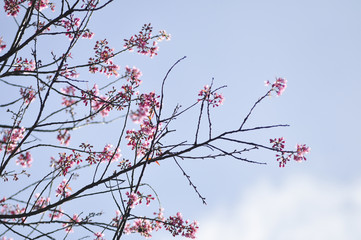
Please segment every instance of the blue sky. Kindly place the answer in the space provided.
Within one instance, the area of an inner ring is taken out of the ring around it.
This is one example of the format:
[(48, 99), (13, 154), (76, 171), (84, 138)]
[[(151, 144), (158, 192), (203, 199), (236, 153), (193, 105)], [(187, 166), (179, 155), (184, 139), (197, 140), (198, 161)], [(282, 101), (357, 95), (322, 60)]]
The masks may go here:
[[(164, 29), (172, 35), (172, 41), (160, 43), (159, 55), (152, 59), (128, 52), (117, 59), (121, 67), (135, 65), (143, 71), (143, 89), (159, 91), (161, 80), (171, 65), (179, 58), (187, 56), (173, 71), (167, 82), (166, 95), (170, 112), (177, 102), (185, 106), (193, 103), (199, 90), (214, 77), (216, 86), (228, 85), (222, 92), (226, 99), (222, 107), (213, 111), (215, 130), (220, 132), (238, 126), (252, 104), (269, 89), (263, 85), (265, 80), (273, 81), (277, 77), (285, 77), (288, 81), (288, 86), (283, 96), (267, 98), (251, 117), (248, 126), (288, 123), (292, 127), (260, 132), (246, 137), (265, 144), (271, 138), (284, 136), (290, 149), (298, 143), (305, 143), (312, 148), (305, 163), (290, 162), (284, 169), (280, 169), (273, 154), (265, 153), (250, 154), (255, 160), (266, 161), (268, 165), (262, 166), (226, 159), (182, 163), (201, 193), (207, 198), (208, 205), (204, 206), (186, 180), (172, 163), (163, 163), (153, 168), (148, 180), (157, 191), (168, 215), (180, 210), (186, 218), (200, 220), (199, 239), (236, 239), (259, 240), (282, 239), (360, 239), (361, 231), (355, 223), (361, 222), (361, 163), (359, 155), (360, 144), (361, 38), (361, 1), (326, 0), (226, 1), (142, 1), (129, 3), (118, 1), (104, 13), (95, 14), (91, 26), (96, 34), (94, 40), (107, 38), (114, 49), (121, 49), (124, 39), (139, 31), (143, 23), (152, 23), (155, 30)], [(191, 114), (177, 122), (181, 131), (178, 137), (192, 136), (193, 126), (188, 125)], [(170, 239), (168, 234), (155, 234), (155, 239)], [(125, 239), (139, 239), (136, 234)], [(115, 138), (110, 132), (105, 138)], [(5, 27), (0, 27), (1, 36)]]

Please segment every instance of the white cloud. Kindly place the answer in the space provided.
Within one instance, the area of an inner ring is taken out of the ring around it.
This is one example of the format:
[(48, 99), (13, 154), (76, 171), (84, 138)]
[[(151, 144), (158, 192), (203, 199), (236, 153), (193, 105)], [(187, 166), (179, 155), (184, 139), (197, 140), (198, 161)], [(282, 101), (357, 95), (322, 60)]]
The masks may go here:
[(198, 236), (198, 240), (238, 239), (243, 240), (301, 240), (325, 239), (330, 240), (349, 239), (361, 239), (361, 181), (356, 181), (349, 184), (342, 184), (326, 182), (319, 179), (298, 176), (287, 179), (284, 183), (278, 185), (263, 181), (250, 187), (249, 190), (244, 191), (243, 194), (233, 206), (226, 206), (210, 212), (204, 217), (199, 219), (201, 224)]

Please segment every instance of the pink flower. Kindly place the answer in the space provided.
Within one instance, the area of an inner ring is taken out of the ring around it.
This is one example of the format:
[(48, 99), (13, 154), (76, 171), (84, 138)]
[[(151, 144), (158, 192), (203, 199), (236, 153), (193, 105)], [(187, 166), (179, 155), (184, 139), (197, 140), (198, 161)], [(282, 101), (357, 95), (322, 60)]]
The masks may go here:
[(122, 155), (120, 153), (120, 149), (118, 148), (116, 149), (116, 153), (112, 150), (110, 150), (114, 147), (110, 144), (107, 144), (104, 148), (102, 152), (98, 154), (99, 161), (102, 162), (106, 162), (113, 161), (111, 162), (117, 161)]
[(144, 55), (150, 55), (150, 57), (152, 57), (157, 54), (158, 47), (156, 46), (158, 42), (154, 41), (151, 44), (150, 42), (152, 34), (152, 29), (151, 24), (144, 24), (144, 25), (138, 35), (136, 35), (132, 36), (129, 40), (125, 39), (123, 40), (125, 41), (124, 48), (128, 48), (129, 51), (133, 51), (134, 46), (135, 47), (139, 50), (137, 52)]
[(56, 190), (56, 196), (57, 198), (60, 194), (60, 196), (69, 197), (71, 195), (70, 190), (71, 192), (71, 188), (69, 186), (68, 181), (67, 179), (63, 179), (63, 180), (58, 186)]
[(297, 150), (294, 152), (290, 151), (286, 151), (284, 150), (285, 146), (285, 141), (283, 137), (279, 138), (270, 139), (270, 143), (273, 143), (272, 147), (276, 152), (277, 150), (276, 158), (277, 156), (277, 161), (279, 161), (279, 167), (285, 167), (286, 163), (293, 157), (294, 161), (301, 162), (302, 160), (306, 160), (305, 156), (304, 155), (310, 152), (310, 148), (308, 147), (304, 144), (303, 145), (297, 144)]
[(181, 235), (182, 236), (193, 239), (196, 238), (195, 235), (198, 230), (199, 226), (197, 221), (193, 221), (193, 222), (189, 224), (189, 220), (184, 220), (181, 213), (179, 211), (175, 216), (171, 216), (167, 219), (165, 229), (172, 233), (173, 236)]
[(4, 7), (5, 11), (9, 17), (10, 16), (16, 17), (18, 14), (20, 10), (20, 4), (24, 2), (26, 0), (4, 0)]
[(224, 99), (223, 95), (219, 94), (214, 91), (211, 91), (211, 90), (210, 86), (206, 85), (205, 84), (204, 89), (203, 89), (199, 92), (198, 96), (202, 97), (197, 100), (200, 101), (206, 101), (206, 102), (214, 107), (217, 107), (223, 104), (224, 100)]
[(43, 208), (50, 204), (50, 198), (48, 198), (40, 197), (40, 194), (38, 193), (36, 193), (34, 197), (36, 198), (36, 201), (33, 207), (34, 207), (35, 210)]
[(64, 212), (61, 208), (60, 206), (58, 210), (52, 210), (51, 214), (50, 212), (49, 214), (49, 218), (51, 218), (53, 220), (57, 220), (61, 218), (64, 214)]
[(142, 75), (141, 71), (138, 68), (134, 67), (132, 69), (127, 66), (126, 67), (126, 71), (125, 76), (128, 82), (129, 82), (136, 87), (138, 87), (142, 82), (143, 81), (139, 79)]
[(35, 61), (33, 60), (28, 60), (26, 57), (23, 61), (21, 57), (20, 58), (16, 58), (16, 60), (13, 66), (14, 66), (14, 71), (34, 71), (35, 69)]
[(278, 96), (282, 95), (285, 90), (287, 86), (287, 80), (286, 80), (282, 78), (277, 78), (275, 82), (272, 85), (272, 89), (276, 92)]
[[(23, 127), (19, 128), (18, 128), (10, 130), (4, 130), (2, 140), (3, 143), (6, 148), (6, 150), (8, 153), (12, 151), (17, 147), (17, 143), (21, 141), (24, 138), (25, 128)], [(0, 146), (0, 151), (1, 149), (1, 144)]]
[(113, 75), (117, 76), (120, 74), (116, 71), (120, 69), (120, 67), (119, 66), (113, 63), (112, 58), (114, 55), (114, 49), (108, 46), (108, 42), (105, 38), (104, 40), (98, 41), (97, 40), (96, 44), (94, 48), (95, 52), (95, 58), (89, 58), (88, 64), (89, 63), (90, 64), (89, 68), (89, 72), (91, 73), (95, 73), (98, 71), (105, 74), (109, 77)]
[(58, 133), (57, 138), (60, 142), (60, 144), (67, 146), (68, 146), (71, 138), (71, 136), (68, 131), (69, 130), (64, 130), (64, 132), (61, 131), (63, 130), (59, 130)]
[[(49, 0), (37, 0), (35, 3), (35, 9), (39, 11), (43, 11), (42, 10), (49, 7), (50, 5)], [(32, 5), (32, 1), (29, 1), (28, 6), (30, 7)], [(52, 9), (53, 11), (53, 6)]]
[(133, 192), (129, 194), (129, 192), (126, 192), (126, 196), (127, 195), (129, 199), (128, 202), (128, 206), (129, 204), (130, 208), (134, 209), (133, 208), (140, 203), (139, 202), (138, 194), (137, 194)]
[(20, 89), (20, 93), (26, 105), (28, 105), (36, 98), (35, 95), (36, 94), (34, 89), (33, 89), (31, 85), (30, 87), (25, 89), (21, 88)]
[(16, 164), (22, 166), (24, 168), (30, 168), (33, 161), (32, 157), (30, 153), (31, 152), (26, 152), (25, 155), (22, 153), (21, 153), (16, 161)]
[(4, 42), (2, 37), (0, 37), (0, 53), (4, 48), (5, 50), (6, 46), (5, 42)]
[(296, 154), (294, 154), (294, 160), (298, 162), (301, 162), (302, 160), (306, 161), (306, 157), (305, 159), (304, 155), (309, 153), (310, 151), (310, 147), (308, 147), (304, 144), (300, 145), (301, 144), (297, 144), (297, 147)]
[(63, 227), (65, 227), (65, 231), (68, 233), (70, 233), (74, 232), (73, 229), (73, 227), (75, 223), (79, 223), (80, 221), (80, 220), (77, 214), (74, 214), (72, 218), (70, 219), (69, 220), (70, 223), (63, 223)]

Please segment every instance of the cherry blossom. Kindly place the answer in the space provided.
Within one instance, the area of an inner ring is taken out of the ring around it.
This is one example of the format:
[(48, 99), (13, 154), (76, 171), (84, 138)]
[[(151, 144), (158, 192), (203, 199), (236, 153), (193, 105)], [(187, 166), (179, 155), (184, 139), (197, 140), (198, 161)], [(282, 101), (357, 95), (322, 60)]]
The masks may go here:
[(129, 204), (130, 208), (134, 208), (135, 206), (139, 204), (138, 192), (137, 194), (133, 192), (132, 193), (126, 192), (126, 196), (127, 195), (129, 199), (128, 202), (128, 206)]
[(143, 123), (144, 125), (144, 121), (148, 119), (149, 121), (153, 117), (154, 111), (160, 107), (160, 104), (157, 99), (161, 96), (156, 95), (154, 91), (147, 94), (141, 94), (137, 100), (138, 109), (134, 113), (134, 110), (131, 115), (131, 119), (136, 123)]
[(270, 143), (272, 143), (272, 149), (276, 150), (277, 152), (276, 157), (279, 162), (279, 167), (285, 167), (286, 163), (293, 157), (294, 161), (301, 162), (302, 160), (306, 160), (305, 156), (304, 155), (310, 152), (310, 148), (308, 147), (304, 144), (300, 145), (301, 144), (297, 144), (297, 149), (295, 152), (289, 151), (285, 151), (285, 141), (283, 137), (278, 138), (270, 139)]
[(120, 69), (119, 65), (114, 64), (112, 58), (114, 55), (114, 49), (108, 46), (108, 42), (105, 38), (104, 40), (98, 41), (96, 43), (94, 48), (95, 52), (95, 58), (89, 58), (89, 72), (92, 73), (100, 72), (105, 74), (109, 77), (113, 75), (117, 76), (120, 74), (116, 71)]
[(167, 220), (166, 222), (167, 224), (165, 228), (167, 230), (174, 236), (180, 235), (189, 238), (193, 239), (196, 238), (195, 235), (198, 230), (199, 226), (198, 227), (198, 222), (195, 221), (191, 223), (190, 224), (189, 220), (183, 220), (182, 214), (179, 212), (174, 216), (170, 216)]
[(51, 210), (53, 211), (49, 214), (49, 218), (53, 220), (57, 220), (61, 218), (64, 214), (64, 212), (61, 208), (60, 206), (58, 210)]
[(40, 193), (36, 193), (34, 196), (36, 199), (36, 201), (33, 207), (35, 210), (43, 208), (50, 204), (50, 198), (48, 197), (49, 198), (40, 197)]
[(76, 89), (72, 86), (68, 86), (64, 88), (59, 89), (65, 94), (69, 96), (63, 96), (62, 99), (63, 100), (62, 105), (67, 106), (67, 107), (72, 105), (76, 103), (76, 102), (77, 101), (70, 96), (75, 96), (75, 93)]
[(74, 37), (78, 36), (76, 32), (79, 30), (80, 22), (81, 21), (80, 18), (74, 17), (74, 16), (72, 13), (68, 18), (62, 19), (60, 23), (66, 30), (68, 32), (65, 34), (71, 41)]
[(68, 130), (59, 130), (58, 133), (57, 138), (60, 142), (60, 144), (67, 146), (68, 146), (71, 138), (71, 136)]
[(311, 149), (304, 144), (297, 144), (296, 148), (297, 146), (296, 154), (294, 154), (294, 160), (298, 162), (301, 162), (302, 160), (306, 161), (306, 157), (305, 159), (304, 155), (309, 153)]
[(111, 162), (118, 161), (118, 160), (122, 155), (120, 154), (120, 150), (118, 147), (115, 153), (114, 150), (110, 150), (114, 147), (110, 144), (107, 144), (104, 148), (102, 152), (97, 155), (97, 158), (98, 156), (100, 162), (106, 162), (113, 161)]
[(33, 60), (28, 60), (26, 57), (24, 60), (20, 57), (21, 58), (16, 58), (16, 60), (14, 64), (13, 63), (14, 69), (14, 71), (34, 71), (35, 69), (35, 61)]
[(137, 68), (135, 67), (131, 68), (127, 66), (126, 67), (126, 71), (125, 76), (128, 82), (129, 82), (137, 87), (142, 83), (142, 80), (139, 79), (142, 75), (141, 71)]
[(7, 45), (5, 43), (3, 40), (3, 37), (0, 37), (0, 52), (4, 49), (5, 49)]
[(135, 47), (139, 50), (137, 52), (144, 55), (150, 55), (150, 57), (157, 55), (158, 46), (156, 40), (151, 43), (150, 42), (152, 35), (153, 28), (150, 23), (148, 24), (144, 24), (141, 31), (140, 31), (138, 35), (136, 35), (132, 36), (129, 40), (125, 39), (123, 40), (125, 41), (124, 48), (126, 48), (130, 51), (133, 51), (134, 46)]
[[(283, 78), (276, 78), (276, 80), (272, 85), (272, 90), (275, 91), (276, 91), (277, 96), (281, 96), (285, 90), (287, 86), (287, 80), (286, 80)], [(265, 81), (265, 85), (268, 86), (270, 85), (270, 81), (266, 80), (268, 81)]]
[[(17, 128), (10, 130), (4, 130), (3, 133), (2, 142), (6, 147), (6, 149), (8, 153), (12, 151), (17, 147), (17, 143), (23, 139), (24, 138), (25, 128), (23, 127), (19, 128)], [(0, 152), (2, 148), (0, 146)]]
[(4, 0), (4, 7), (5, 11), (9, 17), (10, 16), (16, 17), (18, 14), (20, 10), (20, 4), (26, 1), (24, 0)]
[(207, 85), (205, 85), (203, 89), (199, 92), (198, 96), (202, 97), (197, 100), (200, 101), (206, 101), (211, 105), (214, 107), (217, 107), (223, 104), (224, 99), (223, 95), (219, 94), (214, 91), (212, 93), (211, 88), (211, 87)]
[(36, 94), (34, 89), (33, 89), (31, 85), (30, 87), (23, 89), (24, 88), (20, 88), (20, 93), (22, 97), (23, 98), (26, 105), (28, 105), (36, 98), (35, 95)]
[(74, 150), (72, 150), (73, 153), (68, 155), (65, 153), (59, 153), (59, 160), (56, 161), (52, 156), (51, 160), (52, 158), (52, 165), (57, 167), (61, 169), (64, 176), (68, 173), (69, 169), (75, 164), (80, 164), (81, 161), (82, 163), (81, 155), (77, 152)]
[[(39, 11), (43, 11), (42, 10), (49, 7), (50, 6), (53, 12), (55, 10), (55, 6), (54, 4), (49, 2), (49, 0), (36, 0), (35, 5), (35, 9)], [(28, 5), (31, 6), (32, 6), (32, 1), (29, 1)]]
[(65, 227), (65, 231), (68, 233), (71, 233), (75, 231), (73, 229), (74, 223), (79, 223), (80, 221), (79, 216), (76, 214), (75, 213), (71, 219), (69, 219), (69, 222), (71, 223), (63, 223), (63, 227)]
[(30, 168), (32, 164), (33, 160), (31, 155), (30, 152), (27, 151), (25, 154), (21, 153), (18, 157), (17, 161), (16, 159), (16, 164), (19, 165), (24, 168)]
[(56, 192), (56, 197), (61, 196), (65, 197), (69, 197), (71, 195), (70, 190), (71, 192), (71, 188), (69, 186), (68, 181), (67, 179), (63, 179), (63, 180), (58, 186), (55, 192)]

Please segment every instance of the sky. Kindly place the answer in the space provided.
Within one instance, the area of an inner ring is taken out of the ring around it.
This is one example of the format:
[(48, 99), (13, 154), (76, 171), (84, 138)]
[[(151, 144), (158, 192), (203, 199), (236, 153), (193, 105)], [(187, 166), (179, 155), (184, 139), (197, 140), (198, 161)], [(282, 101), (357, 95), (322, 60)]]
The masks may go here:
[[(171, 65), (183, 56), (187, 56), (172, 72), (166, 83), (166, 99), (170, 111), (178, 102), (185, 106), (192, 104), (199, 90), (213, 79), (215, 86), (228, 85), (221, 91), (226, 99), (221, 107), (213, 111), (214, 128), (217, 133), (238, 126), (255, 101), (269, 89), (264, 86), (264, 81), (282, 77), (288, 79), (288, 87), (281, 97), (269, 97), (259, 106), (249, 120), (248, 127), (273, 124), (288, 123), (291, 127), (258, 132), (245, 137), (251, 140), (267, 143), (270, 138), (285, 137), (288, 147), (293, 149), (297, 143), (304, 143), (312, 148), (305, 163), (290, 162), (285, 168), (279, 168), (274, 155), (263, 151), (248, 157), (264, 162), (268, 165), (256, 165), (225, 158), (207, 161), (181, 162), (184, 168), (208, 203), (204, 206), (180, 171), (171, 163), (162, 163), (160, 167), (153, 169), (147, 179), (157, 191), (163, 206), (169, 214), (181, 211), (185, 217), (200, 222), (199, 240), (227, 239), (263, 240), (280, 239), (360, 239), (361, 231), (358, 225), (361, 221), (361, 163), (359, 153), (360, 146), (361, 60), (361, 2), (356, 0), (308, 0), (202, 1), (179, 1), (143, 0), (130, 3), (118, 1), (103, 13), (95, 15), (90, 26), (100, 39), (106, 38), (117, 49), (122, 49), (123, 39), (137, 32), (144, 23), (152, 23), (155, 30), (165, 30), (172, 35), (172, 41), (160, 43), (159, 55), (152, 59), (135, 54), (126, 54), (118, 60), (121, 66), (136, 66), (143, 71), (143, 89), (159, 91), (161, 81)], [(180, 138), (193, 135), (187, 118), (179, 119)], [(171, 239), (167, 233), (155, 233), (153, 239)], [(124, 239), (139, 239), (137, 235), (131, 235)]]

